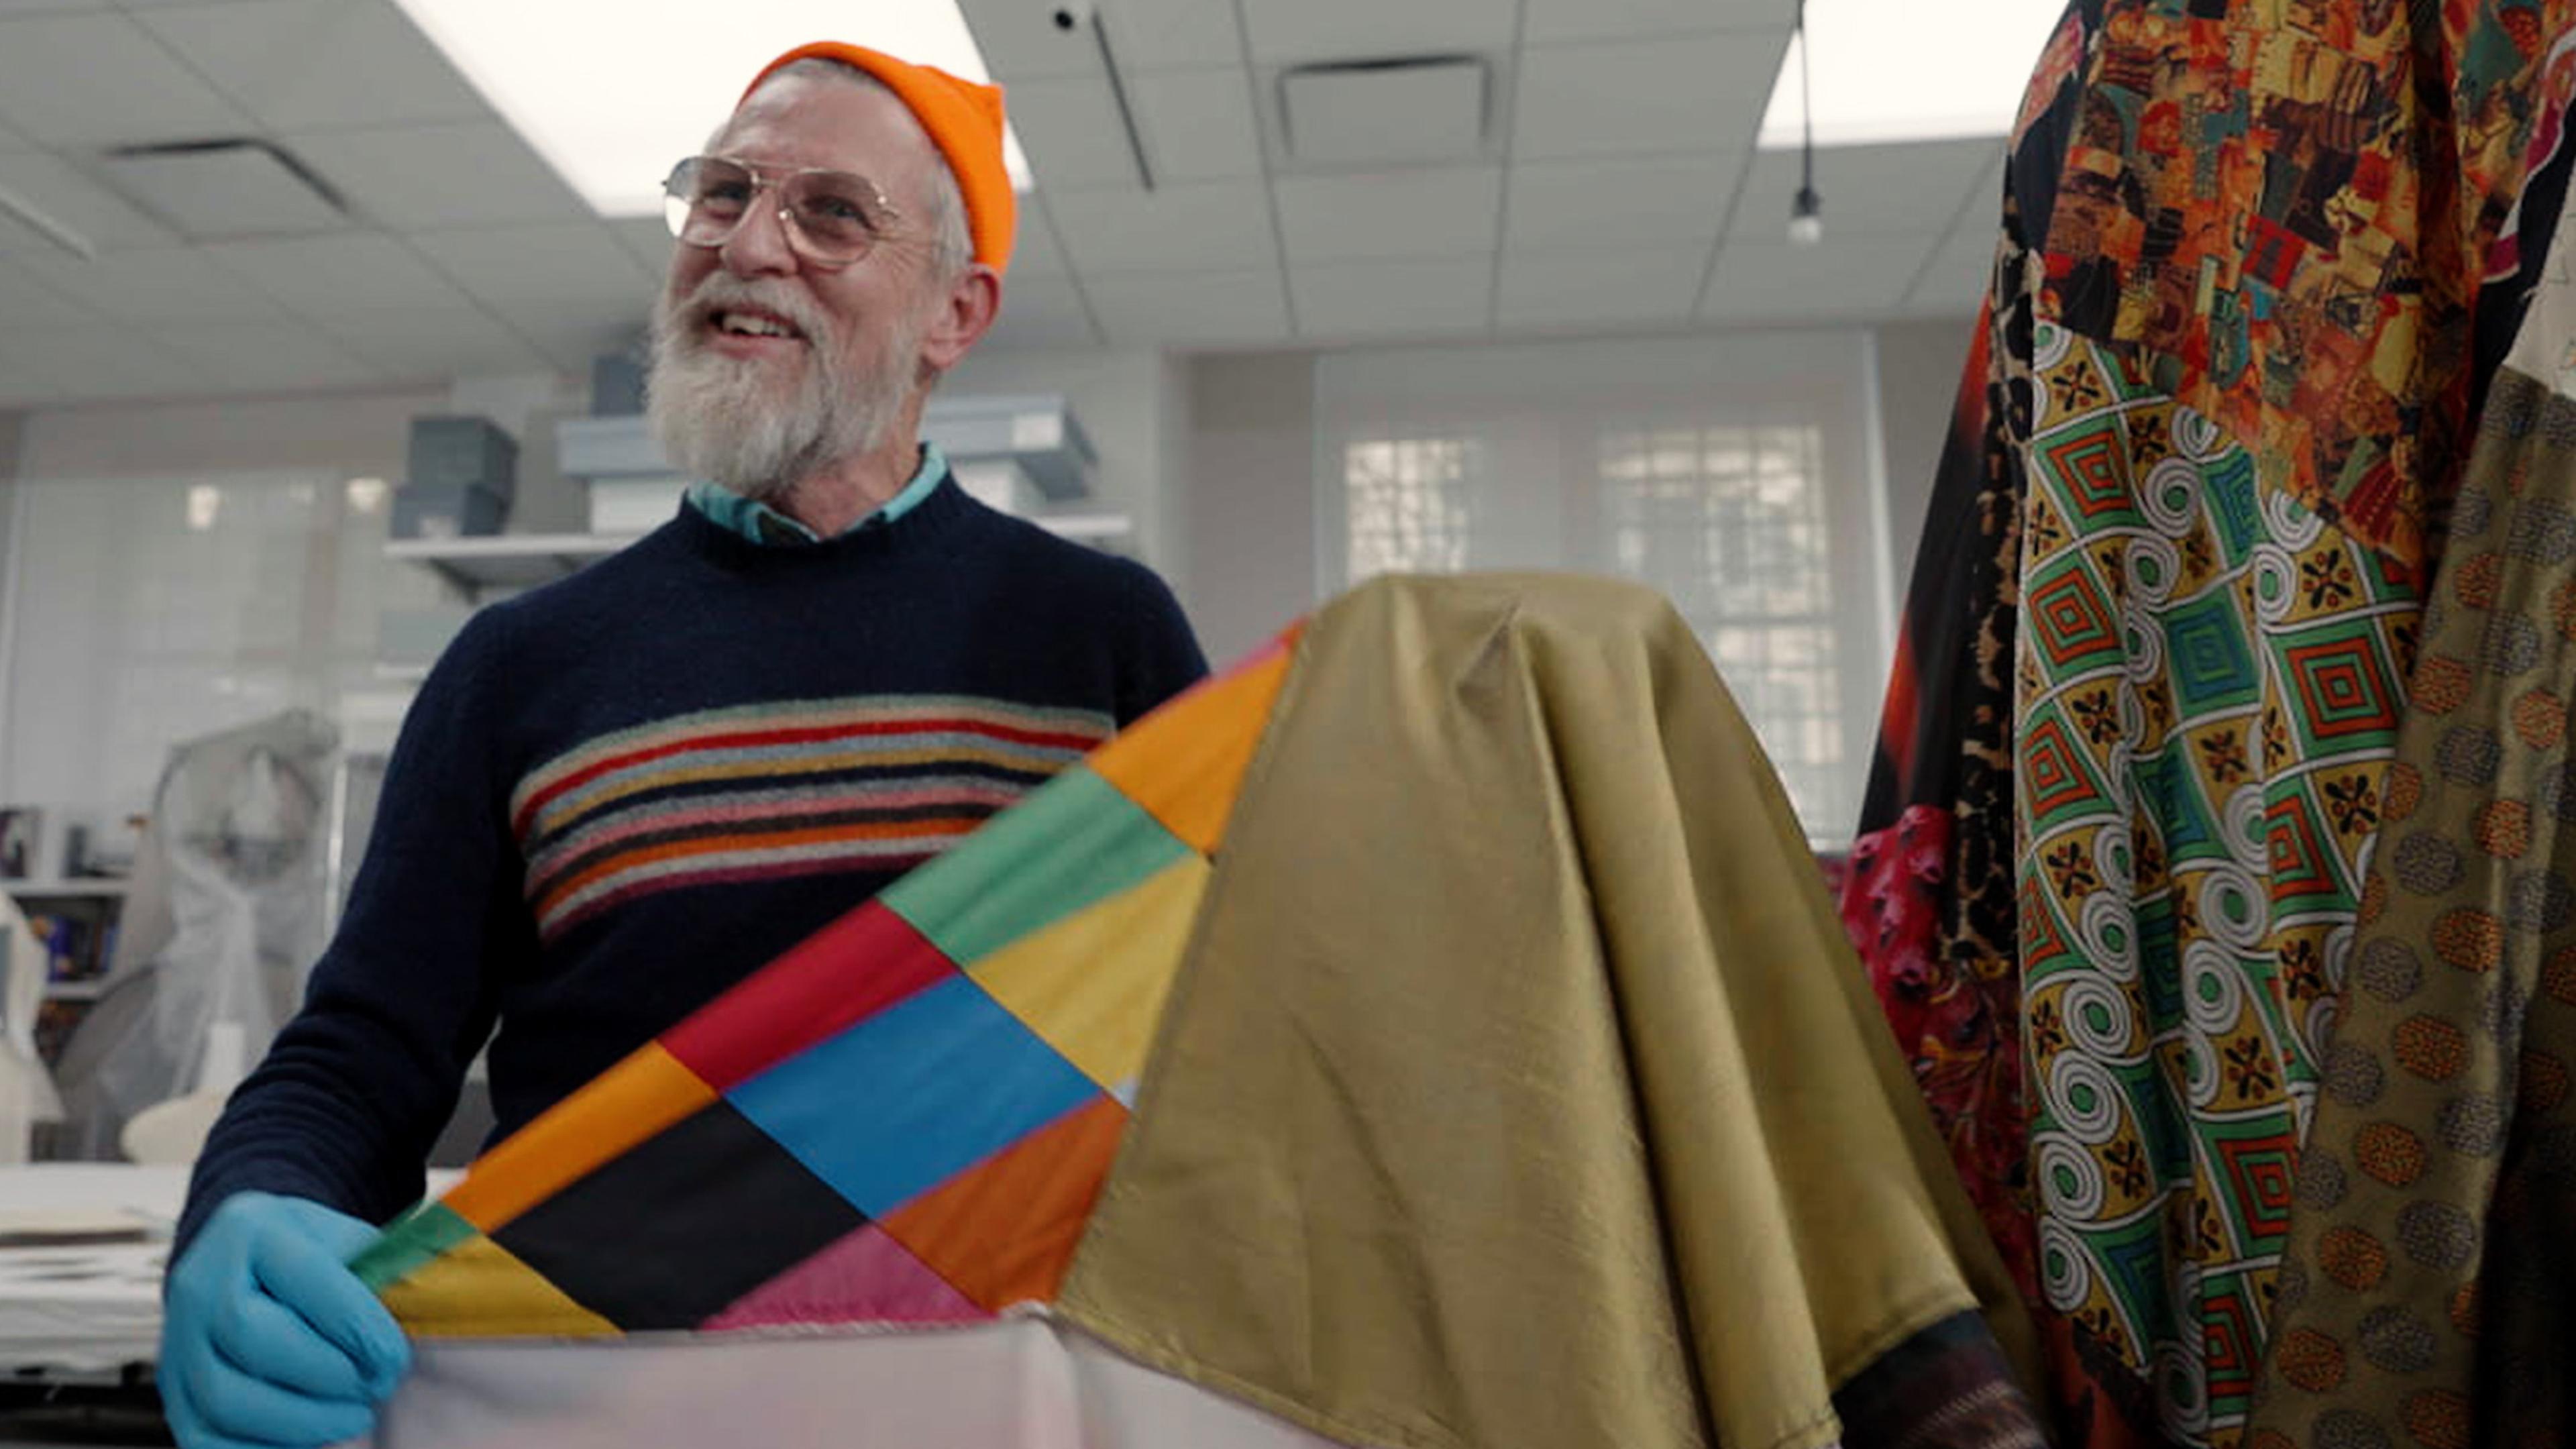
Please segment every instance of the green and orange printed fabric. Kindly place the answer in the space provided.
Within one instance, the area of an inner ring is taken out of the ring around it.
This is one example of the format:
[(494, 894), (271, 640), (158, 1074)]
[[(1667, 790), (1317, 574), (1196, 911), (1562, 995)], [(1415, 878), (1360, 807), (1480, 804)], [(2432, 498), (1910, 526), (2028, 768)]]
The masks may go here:
[(1026, 801), (667, 1032), (478, 1160), (452, 1190), (397, 1220), (354, 1264), (411, 1333), (433, 1337), (594, 1337), (660, 1330), (715, 1332), (793, 1323), (960, 1324), (1054, 1297), (1121, 1140), (1137, 1080), (1239, 788), (1288, 670), (1292, 633), (1088, 756)]

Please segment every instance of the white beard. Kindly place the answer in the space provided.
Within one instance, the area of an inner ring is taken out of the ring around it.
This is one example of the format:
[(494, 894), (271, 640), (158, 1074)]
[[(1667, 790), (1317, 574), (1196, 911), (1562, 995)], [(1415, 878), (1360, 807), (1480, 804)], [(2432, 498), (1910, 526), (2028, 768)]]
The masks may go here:
[[(800, 298), (733, 281), (718, 272), (685, 303), (656, 306), (647, 406), (650, 423), (675, 467), (753, 500), (776, 502), (807, 475), (874, 450), (886, 441), (911, 393), (921, 329), (905, 318), (885, 331), (875, 355), (854, 367), (828, 320)], [(790, 318), (807, 341), (791, 382), (781, 364), (735, 360), (702, 346), (698, 327), (712, 305), (755, 302)]]

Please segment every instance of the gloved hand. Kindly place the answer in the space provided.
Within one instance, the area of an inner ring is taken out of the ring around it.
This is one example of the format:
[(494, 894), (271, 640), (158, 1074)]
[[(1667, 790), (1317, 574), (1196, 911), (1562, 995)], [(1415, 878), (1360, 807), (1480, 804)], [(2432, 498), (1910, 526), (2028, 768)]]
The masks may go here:
[(410, 1346), (389, 1313), (345, 1263), (376, 1234), (368, 1224), (305, 1199), (245, 1191), (223, 1201), (169, 1274), (158, 1379), (168, 1423), (182, 1449), (302, 1449), (352, 1439), (372, 1430), (378, 1409), (410, 1367)]

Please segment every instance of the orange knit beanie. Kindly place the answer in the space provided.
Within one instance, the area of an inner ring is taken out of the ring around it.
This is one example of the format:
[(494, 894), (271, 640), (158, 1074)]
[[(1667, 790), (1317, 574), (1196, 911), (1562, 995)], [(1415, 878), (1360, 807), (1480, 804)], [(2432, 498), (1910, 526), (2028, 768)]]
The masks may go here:
[(808, 57), (832, 60), (857, 68), (886, 85), (913, 113), (943, 155), (962, 192), (976, 260), (1005, 272), (1015, 242), (1016, 196), (1004, 162), (1004, 100), (1002, 90), (855, 45), (826, 41), (799, 46), (767, 64), (744, 92), (745, 100), (776, 71)]

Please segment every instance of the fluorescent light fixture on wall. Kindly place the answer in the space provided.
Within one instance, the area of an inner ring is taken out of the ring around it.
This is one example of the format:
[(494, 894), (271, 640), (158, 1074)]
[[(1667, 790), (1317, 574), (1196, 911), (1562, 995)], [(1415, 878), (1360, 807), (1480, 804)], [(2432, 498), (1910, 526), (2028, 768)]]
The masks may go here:
[[(2065, 10), (2065, 0), (1975, 0), (1968, 4), (1929, 4), (1922, 0), (1807, 0), (1804, 25), (1815, 46), (1814, 141), (1821, 147), (2007, 135), (2017, 114), (2035, 63)], [(1802, 94), (1798, 63), (1802, 46), (1790, 47), (1772, 93), (1758, 143), (1764, 150), (1799, 147)]]
[[(400, 0), (399, 6), (558, 173), (604, 217), (661, 215), (661, 182), (677, 159), (698, 152), (761, 65), (796, 45), (825, 38), (854, 41), (979, 82), (990, 75), (956, 0), (914, 0), (858, 6), (803, 0), (730, 0), (718, 7), (644, 0)], [(1015, 135), (1006, 138), (1006, 161), (1019, 190), (1031, 186), (1028, 166)]]

